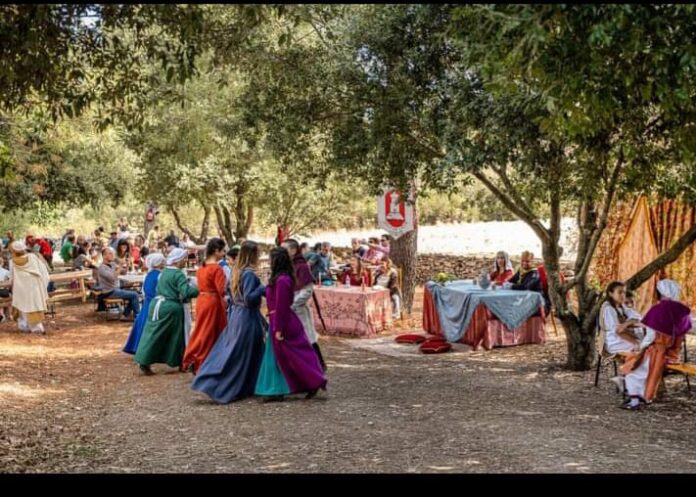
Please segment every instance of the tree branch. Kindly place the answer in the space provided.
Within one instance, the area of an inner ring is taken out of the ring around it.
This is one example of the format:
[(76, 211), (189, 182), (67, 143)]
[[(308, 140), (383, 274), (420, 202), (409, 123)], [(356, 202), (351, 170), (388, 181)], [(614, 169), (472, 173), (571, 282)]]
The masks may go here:
[(680, 237), (672, 246), (659, 256), (637, 272), (626, 281), (626, 287), (630, 290), (634, 290), (651, 277), (655, 273), (676, 260), (690, 245), (696, 241), (696, 226), (692, 226), (689, 230)]
[(190, 239), (196, 240), (198, 238), (191, 230), (184, 226), (182, 222), (178, 212), (176, 208), (172, 206), (168, 206), (168, 208), (173, 217), (178, 228), (184, 233), (188, 235)]
[(613, 171), (608, 184), (603, 206), (598, 223), (594, 229), (586, 250), (584, 259), (579, 271), (576, 274), (574, 280), (578, 280), (583, 279), (586, 275), (593, 257), (599, 241), (606, 227), (611, 207), (615, 196), (618, 179), (623, 168), (624, 164), (624, 160), (623, 147), (621, 147), (619, 153), (616, 166)]
[(524, 210), (530, 218), (538, 219), (538, 215), (532, 211), (531, 207), (524, 201), (519, 193), (512, 183), (510, 179), (507, 175), (503, 167), (498, 168), (493, 166), (492, 168), (500, 178), (507, 192), (520, 208)]
[(512, 212), (524, 222), (529, 225), (542, 242), (546, 241), (550, 241), (550, 235), (547, 229), (534, 217), (518, 205), (514, 199), (500, 189), (480, 171), (471, 173), (482, 183)]

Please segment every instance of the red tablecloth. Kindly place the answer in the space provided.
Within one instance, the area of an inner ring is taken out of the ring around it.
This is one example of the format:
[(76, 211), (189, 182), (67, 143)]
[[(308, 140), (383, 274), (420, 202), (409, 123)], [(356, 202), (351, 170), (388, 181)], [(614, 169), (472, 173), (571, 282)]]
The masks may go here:
[(372, 336), (386, 329), (391, 323), (391, 308), (392, 304), (389, 291), (385, 289), (379, 290), (367, 288), (363, 291), (360, 287), (351, 287), (335, 286), (331, 287), (315, 286), (315, 292), (327, 330), (325, 332), (317, 314), (313, 299), (311, 306), (317, 332), (326, 335), (340, 335), (364, 338)]
[[(476, 351), (482, 347), (487, 350), (497, 347), (511, 346), (525, 344), (543, 344), (545, 340), (545, 321), (543, 317), (533, 316), (518, 328), (511, 330), (492, 315), (484, 305), (479, 305), (476, 309), (468, 328), (459, 342), (472, 346)], [(439, 336), (443, 335), (431, 292), (426, 288), (424, 292), (423, 311), (423, 328), (426, 332)]]

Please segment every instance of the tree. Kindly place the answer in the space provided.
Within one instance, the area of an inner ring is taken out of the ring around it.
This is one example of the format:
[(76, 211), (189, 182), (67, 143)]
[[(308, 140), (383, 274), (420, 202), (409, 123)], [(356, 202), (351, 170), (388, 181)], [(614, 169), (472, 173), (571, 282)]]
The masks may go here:
[[(399, 5), (395, 6), (366, 6), (345, 10), (323, 24), (310, 20), (319, 40), (306, 40), (273, 53), (265, 70), (278, 71), (273, 84), (262, 87), (254, 97), (267, 108), (263, 117), (274, 136), (268, 141), (296, 154), (298, 146), (317, 135), (327, 139), (324, 167), (359, 174), (378, 186), (386, 182), (403, 186), (416, 177), (421, 185), (450, 191), (462, 171), (484, 184), (508, 209), (532, 228), (542, 242), (543, 260), (549, 274), (550, 296), (568, 337), (568, 367), (578, 370), (589, 368), (594, 357), (594, 332), (602, 294), (588, 285), (588, 270), (614, 198), (652, 190), (672, 195), (693, 193), (694, 57), (689, 33), (693, 33), (693, 7), (563, 6), (489, 6)], [(563, 207), (572, 207), (577, 214), (580, 236), (574, 278), (562, 286), (558, 273), (560, 222)], [(696, 236), (696, 226), (655, 261), (628, 281), (631, 287), (639, 284), (657, 269), (672, 261)], [(579, 307), (571, 310), (567, 292), (575, 290)], [(288, 66), (302, 60), (301, 69), (288, 73)], [(548, 222), (539, 215), (548, 208)]]
[(88, 115), (78, 119), (66, 120), (55, 126), (49, 117), (38, 110), (29, 115), (3, 115), (0, 120), (0, 208), (5, 212), (26, 209), (37, 209), (41, 206), (50, 208), (62, 205), (81, 205), (88, 204), (96, 207), (108, 204), (117, 204), (122, 200), (133, 183), (137, 159), (122, 143), (120, 130), (113, 128), (101, 135), (93, 128)]
[[(542, 241), (544, 261), (550, 274), (550, 292), (568, 337), (568, 365), (573, 369), (587, 369), (594, 357), (594, 332), (602, 294), (588, 285), (588, 270), (615, 198), (641, 192), (653, 192), (673, 196), (694, 191), (694, 68), (696, 60), (690, 40), (696, 21), (694, 6), (503, 6), (456, 8), (451, 32), (462, 46), (467, 68), (475, 68), (489, 99), (499, 103), (516, 99), (524, 113), (519, 115), (538, 129), (534, 132), (556, 153), (543, 158), (534, 178), (543, 180), (542, 191), (552, 210), (550, 227), (542, 226), (521, 189), (534, 182), (506, 180), (507, 170), (525, 171), (520, 165), (496, 161), (498, 182), (486, 184), (508, 207), (533, 228)], [(576, 206), (580, 236), (574, 278), (563, 286), (558, 278), (559, 209), (564, 200)], [(628, 287), (636, 287), (675, 258), (696, 238), (696, 226), (657, 259), (628, 280)], [(568, 308), (567, 291), (575, 289), (579, 304), (576, 312)], [(468, 150), (482, 150), (469, 145)], [(465, 33), (461, 25), (469, 26)]]

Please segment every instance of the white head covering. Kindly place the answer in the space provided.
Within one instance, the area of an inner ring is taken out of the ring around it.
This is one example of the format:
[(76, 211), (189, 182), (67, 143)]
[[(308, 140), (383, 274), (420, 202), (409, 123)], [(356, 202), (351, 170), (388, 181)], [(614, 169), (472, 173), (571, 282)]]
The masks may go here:
[(501, 251), (497, 252), (496, 257), (494, 263), (494, 271), (498, 271), (497, 264), (497, 258), (502, 255), (505, 259), (505, 266), (503, 270), (504, 271), (509, 270), (513, 270), (513, 267), (508, 253), (504, 251)]
[(657, 284), (657, 289), (661, 296), (668, 298), (672, 300), (678, 300), (680, 295), (681, 289), (678, 283), (673, 280), (669, 279), (662, 279)]
[(145, 263), (148, 269), (148, 270), (152, 270), (155, 266), (160, 266), (165, 263), (167, 259), (166, 259), (164, 255), (160, 253), (153, 253), (146, 256)]
[(11, 249), (16, 252), (23, 252), (27, 251), (27, 247), (25, 243), (22, 241), (16, 241), (11, 244)]
[(182, 260), (188, 256), (188, 251), (180, 248), (173, 248), (166, 259), (167, 265), (173, 265)]

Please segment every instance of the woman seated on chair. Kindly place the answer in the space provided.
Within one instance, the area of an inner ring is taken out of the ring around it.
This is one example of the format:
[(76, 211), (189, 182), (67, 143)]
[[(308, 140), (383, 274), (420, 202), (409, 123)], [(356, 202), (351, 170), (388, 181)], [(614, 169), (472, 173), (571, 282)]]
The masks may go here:
[(350, 266), (344, 270), (340, 276), (339, 282), (345, 284), (347, 280), (351, 286), (361, 286), (363, 283), (367, 286), (371, 286), (371, 276), (369, 271), (364, 266), (358, 255), (350, 258)]
[[(609, 354), (615, 354), (621, 352), (633, 352), (643, 338), (642, 328), (640, 324), (640, 315), (631, 310), (630, 312), (625, 305), (626, 291), (624, 283), (617, 281), (613, 281), (606, 288), (606, 299), (600, 309), (599, 321), (600, 329), (604, 334), (605, 338), (604, 347)], [(631, 311), (635, 313), (628, 317)]]
[(625, 376), (627, 389), (630, 397), (624, 407), (633, 410), (640, 408), (640, 402), (651, 403), (654, 399), (666, 365), (679, 362), (679, 354), (687, 332), (692, 328), (691, 313), (690, 308), (678, 301), (681, 290), (679, 285), (673, 280), (665, 279), (658, 282), (656, 290), (659, 302), (652, 307), (641, 321), (646, 329), (645, 338), (641, 341), (636, 352), (631, 354), (622, 366), (621, 371)]
[(497, 285), (501, 285), (511, 279), (514, 274), (514, 271), (508, 254), (504, 251), (499, 251), (496, 255), (495, 266), (495, 270), (489, 275), (491, 282)]
[(398, 284), (398, 272), (393, 266), (391, 259), (385, 259), (380, 262), (380, 267), (375, 274), (375, 285), (381, 287), (389, 289), (393, 306), (393, 319), (398, 319), (401, 314), (401, 296)]

